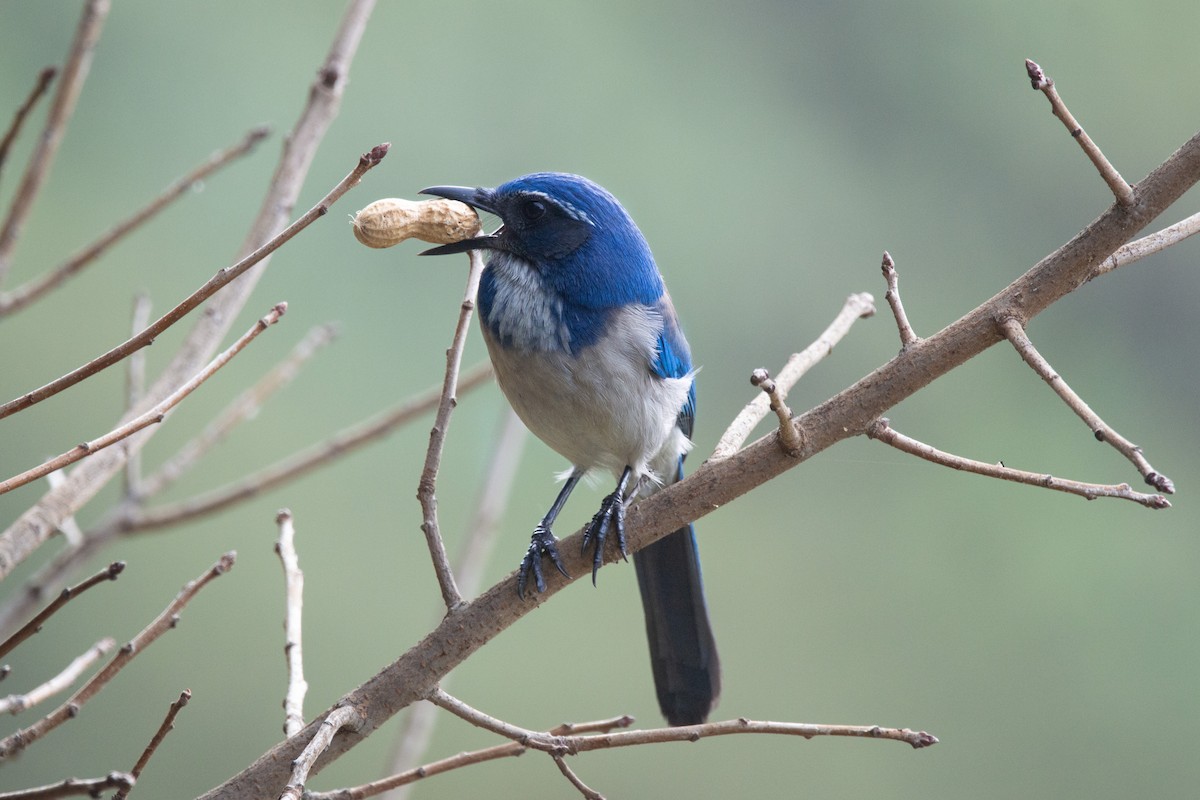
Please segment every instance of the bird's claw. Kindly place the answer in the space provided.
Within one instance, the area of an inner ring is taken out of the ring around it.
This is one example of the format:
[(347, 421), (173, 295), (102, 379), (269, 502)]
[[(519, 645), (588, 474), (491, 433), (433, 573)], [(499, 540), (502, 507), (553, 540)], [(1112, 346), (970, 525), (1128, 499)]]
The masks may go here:
[(581, 553), (594, 541), (595, 546), (592, 572), (593, 582), (595, 586), (597, 571), (603, 563), (604, 547), (611, 526), (615, 531), (621, 557), (627, 559), (628, 554), (624, 523), (626, 506), (619, 490), (605, 497), (600, 508), (585, 531), (582, 542)]
[(539, 524), (533, 532), (528, 550), (519, 567), (517, 589), (519, 597), (523, 599), (531, 571), (538, 593), (544, 592), (546, 588), (542, 567), (542, 557), (546, 556), (560, 573), (567, 578), (571, 577), (565, 568), (557, 549), (557, 540), (548, 527)]

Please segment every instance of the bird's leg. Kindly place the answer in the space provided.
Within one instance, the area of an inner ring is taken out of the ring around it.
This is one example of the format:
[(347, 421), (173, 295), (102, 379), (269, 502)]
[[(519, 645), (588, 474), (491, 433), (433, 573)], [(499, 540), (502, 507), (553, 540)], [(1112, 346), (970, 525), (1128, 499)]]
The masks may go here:
[(564, 577), (571, 578), (566, 570), (558, 553), (556, 545), (557, 541), (550, 528), (565, 504), (569, 496), (583, 475), (583, 471), (577, 470), (571, 473), (553, 504), (540, 523), (535, 527), (528, 550), (519, 567), (517, 591), (522, 599), (531, 571), (538, 592), (544, 592), (546, 587), (542, 569), (542, 556), (550, 557), (551, 562)]
[(622, 557), (627, 557), (627, 549), (624, 525), (626, 502), (625, 490), (632, 474), (632, 467), (626, 466), (613, 493), (605, 497), (584, 534), (581, 551), (585, 551), (588, 546), (594, 539), (595, 547), (593, 559), (593, 584), (595, 585), (597, 572), (603, 562), (604, 545), (611, 525), (615, 530), (618, 544)]

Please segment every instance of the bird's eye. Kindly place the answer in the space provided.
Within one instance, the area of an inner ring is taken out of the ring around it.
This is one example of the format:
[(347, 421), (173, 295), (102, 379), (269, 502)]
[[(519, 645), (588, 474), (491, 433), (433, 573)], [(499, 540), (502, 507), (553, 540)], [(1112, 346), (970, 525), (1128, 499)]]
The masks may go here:
[(543, 201), (531, 199), (526, 201), (523, 205), (522, 209), (522, 213), (525, 220), (530, 222), (538, 220), (546, 214), (547, 209), (546, 205)]

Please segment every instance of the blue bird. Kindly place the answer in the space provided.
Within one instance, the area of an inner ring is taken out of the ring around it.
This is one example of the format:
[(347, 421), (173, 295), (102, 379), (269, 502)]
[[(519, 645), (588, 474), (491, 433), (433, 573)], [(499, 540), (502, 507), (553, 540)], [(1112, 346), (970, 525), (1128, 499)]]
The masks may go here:
[[(517, 592), (523, 597), (530, 576), (539, 592), (544, 591), (543, 557), (568, 578), (551, 527), (576, 485), (589, 470), (608, 470), (618, 481), (586, 529), (582, 547), (593, 547), (593, 584), (611, 533), (623, 557), (627, 554), (624, 518), (627, 504), (681, 478), (695, 416), (695, 386), (690, 351), (648, 244), (622, 205), (608, 191), (581, 176), (538, 172), (492, 188), (432, 186), (421, 193), (457, 200), (501, 218), (496, 232), (428, 250), (425, 255), (489, 250), (477, 297), (482, 333), (502, 391), (526, 426), (573, 465), (561, 491), (533, 533), (518, 574)], [(704, 597), (697, 547), (691, 524), (634, 554), (659, 705), (670, 725), (704, 722), (720, 691), (719, 662)]]

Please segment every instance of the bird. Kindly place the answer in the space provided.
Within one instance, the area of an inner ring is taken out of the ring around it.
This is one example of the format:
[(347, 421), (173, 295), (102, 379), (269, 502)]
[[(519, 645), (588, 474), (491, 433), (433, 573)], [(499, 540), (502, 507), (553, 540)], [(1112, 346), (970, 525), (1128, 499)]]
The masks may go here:
[[(500, 389), (528, 429), (572, 464), (560, 492), (535, 529), (518, 571), (517, 592), (523, 598), (530, 578), (540, 594), (546, 588), (543, 559), (569, 579), (551, 528), (579, 481), (591, 470), (611, 472), (617, 481), (584, 531), (583, 549), (592, 548), (592, 584), (611, 539), (626, 558), (625, 512), (630, 503), (682, 478), (684, 458), (690, 448), (696, 409), (695, 375), (689, 347), (647, 241), (624, 207), (611, 193), (587, 178), (567, 173), (541, 172), (522, 176), (496, 187), (432, 186), (420, 193), (459, 201), (501, 220), (496, 231), (427, 250), (421, 255), (440, 255), (478, 250), (488, 252), (478, 291), (480, 326)], [(720, 665), (704, 592), (694, 528), (690, 523), (634, 554), (658, 703), (670, 726), (698, 724), (706, 720), (720, 693)]]

